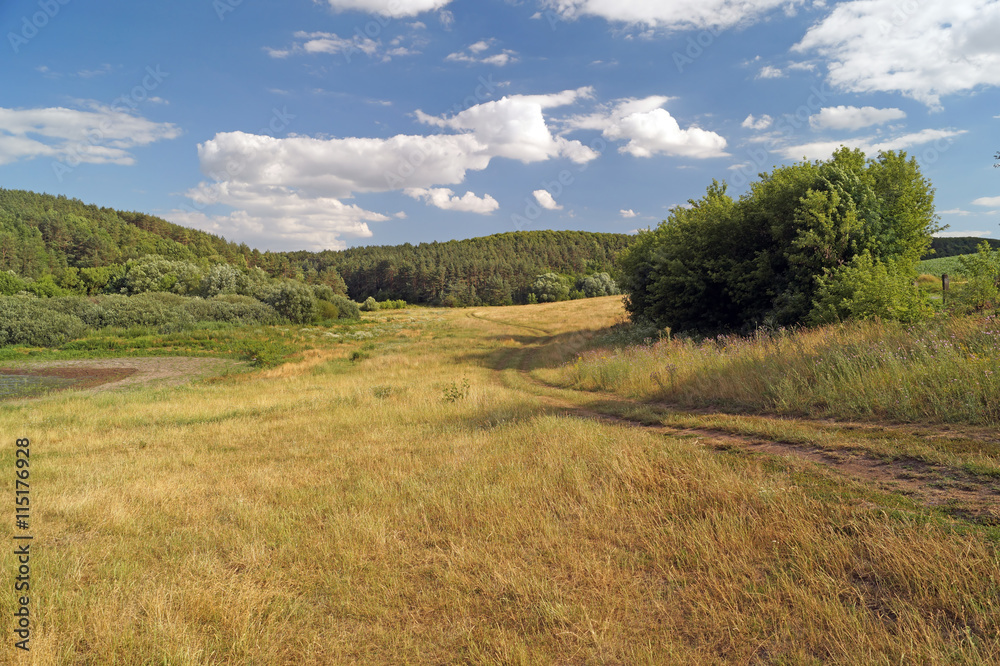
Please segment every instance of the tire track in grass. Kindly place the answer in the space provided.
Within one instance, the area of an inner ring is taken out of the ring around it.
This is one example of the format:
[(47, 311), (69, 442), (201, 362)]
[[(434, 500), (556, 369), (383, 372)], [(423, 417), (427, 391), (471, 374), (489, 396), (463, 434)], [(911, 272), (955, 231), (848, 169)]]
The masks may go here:
[[(553, 386), (530, 375), (541, 353), (558, 337), (550, 331), (539, 327), (488, 317), (480, 312), (470, 312), (468, 317), (530, 332), (537, 338), (533, 343), (506, 350), (498, 371), (511, 370), (517, 372), (517, 383), (512, 388), (530, 393), (545, 406), (564, 414), (622, 426), (637, 428), (664, 435), (687, 438), (717, 450), (772, 455), (829, 470), (849, 479), (868, 483), (883, 491), (904, 493), (928, 506), (942, 508), (955, 515), (986, 524), (1000, 525), (1000, 480), (943, 465), (937, 465), (913, 458), (885, 460), (863, 451), (860, 445), (845, 449), (828, 449), (800, 442), (785, 441), (709, 427), (691, 427), (670, 425), (662, 422), (664, 416), (680, 415), (697, 421), (709, 415), (693, 411), (679, 410), (669, 405), (644, 402), (604, 392), (583, 391)], [(819, 432), (831, 434), (851, 440), (852, 436), (877, 429), (926, 437), (954, 437), (954, 432), (950, 426), (934, 427), (923, 424), (914, 427), (863, 423), (843, 423), (828, 419), (795, 419), (795, 423), (808, 425)], [(765, 422), (781, 423), (782, 419), (758, 415), (753, 418)]]

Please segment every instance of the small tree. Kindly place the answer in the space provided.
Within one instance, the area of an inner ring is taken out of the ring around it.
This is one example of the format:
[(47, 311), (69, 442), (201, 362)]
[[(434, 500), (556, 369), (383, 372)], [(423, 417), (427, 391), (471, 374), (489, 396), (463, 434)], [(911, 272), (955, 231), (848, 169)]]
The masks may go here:
[(370, 296), (363, 302), (360, 308), (363, 311), (368, 312), (377, 311), (379, 308), (379, 304), (374, 297)]
[(957, 295), (959, 303), (967, 309), (977, 311), (997, 306), (1000, 301), (1000, 250), (992, 250), (988, 242), (983, 241), (977, 248), (977, 253), (959, 257), (960, 273), (968, 280)]
[(539, 302), (551, 302), (567, 300), (569, 297), (569, 286), (566, 280), (557, 274), (550, 272), (537, 276), (532, 286), (532, 292), (536, 295)]

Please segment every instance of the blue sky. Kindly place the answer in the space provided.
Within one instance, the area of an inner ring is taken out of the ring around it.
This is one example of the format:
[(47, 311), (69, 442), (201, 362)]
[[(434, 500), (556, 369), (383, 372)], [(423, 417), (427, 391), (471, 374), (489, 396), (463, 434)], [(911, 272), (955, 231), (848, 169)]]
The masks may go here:
[(838, 145), (908, 151), (935, 185), (939, 215), (951, 235), (1000, 236), (1000, 171), (991, 168), (1000, 139), (1000, 0), (954, 0), (930, 4), (912, 0), (675, 0), (176, 0), (170, 3), (64, 0), (32, 0), (0, 4), (0, 187), (61, 194), (103, 206), (147, 212), (265, 250), (318, 249), (464, 238), (521, 229), (574, 229), (625, 232), (659, 223), (672, 207), (701, 196), (712, 179), (726, 180), (736, 195), (761, 171), (798, 160), (827, 158)]

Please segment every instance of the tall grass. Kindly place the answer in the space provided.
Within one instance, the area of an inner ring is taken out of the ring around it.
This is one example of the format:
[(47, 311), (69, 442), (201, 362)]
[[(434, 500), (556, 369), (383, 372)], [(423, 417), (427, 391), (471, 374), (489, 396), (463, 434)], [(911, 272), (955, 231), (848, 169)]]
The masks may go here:
[(664, 340), (633, 346), (599, 348), (580, 355), (574, 363), (542, 373), (547, 379), (572, 388), (609, 391), (647, 400), (667, 401), (688, 407), (708, 406), (784, 414), (863, 419), (991, 424), (1000, 423), (1000, 320), (994, 317), (943, 318), (913, 326), (887, 322), (858, 322), (810, 330), (761, 333), (749, 338), (725, 336), (699, 342), (688, 340)]
[[(360, 340), (303, 355), (303, 361), (207, 384), (92, 396), (70, 393), (0, 406), (0, 431), (32, 438), (32, 570), (33, 664), (503, 664), (994, 663), (1000, 654), (1000, 568), (991, 531), (920, 510), (911, 503), (791, 463), (718, 452), (690, 440), (550, 413), (532, 395), (511, 388), (482, 359), (521, 349), (510, 326), (471, 318), (463, 312), (430, 313), (387, 341)], [(496, 312), (502, 318), (553, 330), (564, 313), (596, 325), (608, 301)], [(24, 663), (10, 639), (0, 642), (0, 663)], [(11, 619), (15, 592), (8, 584), (0, 590), (0, 614)], [(344, 358), (353, 345), (371, 345), (371, 357), (351, 363)], [(16, 571), (14, 548), (0, 549), (0, 571)], [(13, 471), (13, 446), (6, 446), (2, 464)], [(449, 388), (460, 380), (464, 390), (449, 401)]]

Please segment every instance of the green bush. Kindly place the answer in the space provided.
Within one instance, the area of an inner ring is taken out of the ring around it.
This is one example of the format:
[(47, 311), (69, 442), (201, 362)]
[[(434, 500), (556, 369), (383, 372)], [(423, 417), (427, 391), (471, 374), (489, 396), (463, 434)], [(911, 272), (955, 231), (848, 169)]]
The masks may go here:
[(44, 306), (45, 301), (33, 298), (15, 297), (0, 297), (0, 340), (7, 345), (25, 345), (45, 347), (56, 347), (83, 335), (87, 327), (78, 317), (50, 310)]
[(817, 295), (809, 322), (813, 324), (830, 323), (852, 319), (864, 320), (877, 318), (912, 323), (923, 319), (930, 314), (930, 306), (914, 283), (915, 276), (912, 271), (912, 263), (892, 262), (880, 263), (874, 262), (869, 252), (854, 257), (850, 264), (839, 268), (818, 279)]
[(25, 282), (11, 271), (0, 271), (0, 295), (11, 296), (25, 290)]
[(378, 303), (378, 309), (386, 310), (387, 309), (402, 309), (407, 307), (407, 304), (405, 300), (399, 299), (401, 300), (386, 300)]
[(339, 319), (339, 308), (326, 300), (318, 300), (316, 304), (315, 321), (333, 321)]
[(182, 306), (184, 311), (191, 317), (192, 321), (200, 322), (205, 321), (230, 323), (240, 325), (265, 325), (278, 323), (280, 318), (277, 312), (270, 306), (250, 297), (232, 294), (228, 294), (209, 299), (196, 298), (186, 299)]
[(997, 306), (1000, 301), (1000, 250), (992, 250), (990, 245), (984, 241), (979, 245), (977, 253), (959, 257), (960, 273), (966, 278), (966, 282), (957, 293), (957, 300), (961, 308), (970, 311), (980, 311)]
[(570, 288), (566, 279), (552, 272), (537, 276), (532, 286), (532, 290), (539, 302), (551, 302), (567, 300), (569, 297)]
[(330, 301), (337, 308), (339, 313), (339, 319), (352, 320), (360, 319), (360, 308), (357, 303), (343, 296), (335, 295)]
[(370, 312), (379, 310), (379, 304), (374, 297), (369, 296), (360, 307), (360, 311)]
[(293, 323), (304, 323), (312, 321), (316, 303), (311, 287), (296, 281), (286, 280), (268, 295), (266, 302), (277, 311), (279, 315)]
[(588, 298), (615, 295), (620, 293), (619, 289), (616, 283), (607, 272), (592, 274), (577, 281), (576, 288), (584, 294)]

